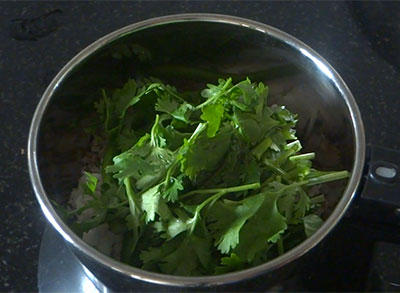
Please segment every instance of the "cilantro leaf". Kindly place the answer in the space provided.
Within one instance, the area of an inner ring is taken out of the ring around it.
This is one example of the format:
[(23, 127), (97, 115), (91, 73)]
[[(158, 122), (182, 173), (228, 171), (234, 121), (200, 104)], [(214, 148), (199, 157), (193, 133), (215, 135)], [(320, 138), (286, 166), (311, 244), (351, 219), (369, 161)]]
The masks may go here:
[(209, 210), (207, 214), (208, 219), (211, 221), (209, 228), (215, 239), (215, 244), (222, 253), (227, 253), (239, 243), (239, 233), (245, 222), (257, 212), (264, 200), (263, 195), (258, 195), (252, 196), (245, 199), (238, 203), (223, 201), (216, 202)]
[(173, 177), (171, 177), (168, 185), (162, 193), (161, 196), (169, 201), (174, 202), (178, 200), (178, 192), (184, 190), (184, 187), (182, 183), (182, 179), (178, 179)]
[(204, 132), (200, 133), (196, 140), (190, 141), (192, 142), (187, 141), (184, 143), (187, 148), (187, 150), (183, 157), (181, 165), (182, 165), (181, 169), (192, 181), (202, 170), (213, 170), (219, 163), (226, 153), (230, 144), (232, 134), (230, 125), (226, 124), (220, 130), (220, 132), (210, 139)]
[(216, 267), (216, 271), (215, 269), (216, 274), (222, 274), (240, 270), (246, 267), (246, 263), (234, 253), (231, 253), (229, 257), (222, 257), (221, 260), (221, 265)]
[(201, 92), (201, 96), (207, 98), (207, 101), (202, 104), (207, 104), (215, 101), (227, 92), (225, 91), (230, 88), (232, 83), (232, 79), (228, 78), (227, 80), (221, 79), (217, 80), (219, 84), (217, 86), (212, 84), (207, 84), (207, 89), (205, 89)]
[(257, 212), (242, 228), (239, 235), (240, 241), (237, 246), (233, 251), (242, 259), (250, 263), (254, 260), (255, 256), (261, 252), (267, 250), (269, 243), (273, 243), (276, 242), (287, 227), (285, 219), (279, 212), (277, 205), (277, 201), (281, 193), (263, 193), (263, 202)]
[(162, 183), (146, 190), (141, 196), (142, 199), (141, 204), (142, 210), (146, 212), (146, 222), (150, 222), (155, 220), (155, 215), (157, 214), (163, 219), (168, 219), (172, 217), (172, 215), (165, 201), (161, 196), (161, 191), (160, 191)]
[(284, 215), (288, 223), (292, 223), (293, 214), (294, 212), (295, 196), (292, 194), (287, 194), (279, 199), (278, 202), (278, 208), (282, 215)]
[(195, 109), (191, 104), (184, 102), (174, 111), (171, 114), (172, 117), (178, 120), (188, 124), (191, 122), (190, 119), (191, 116)]
[(138, 139), (135, 133), (132, 129), (126, 128), (121, 132), (121, 133), (119, 137), (118, 138), (117, 143), (120, 150), (125, 151), (132, 147), (138, 140)]
[(209, 238), (205, 238), (194, 235), (189, 236), (184, 238), (180, 244), (175, 251), (170, 254), (162, 259), (162, 262), (159, 266), (162, 272), (168, 274), (181, 275), (188, 276), (193, 275), (197, 275), (202, 272), (199, 268), (207, 269), (208, 265), (211, 260), (211, 256), (209, 253), (212, 244)]
[(144, 212), (145, 211), (146, 213), (146, 222), (154, 221), (156, 212), (158, 211), (158, 207), (160, 198), (159, 185), (157, 185), (149, 189), (144, 193), (142, 195), (142, 202), (141, 206)]
[(208, 122), (207, 135), (209, 137), (214, 137), (217, 132), (219, 129), (222, 117), (224, 113), (224, 106), (220, 104), (217, 104), (213, 105), (207, 105), (201, 109), (203, 113), (200, 118), (207, 122)]
[(300, 218), (304, 217), (307, 212), (310, 208), (311, 203), (310, 199), (303, 189), (300, 188), (299, 190), (300, 196), (298, 201), (294, 208), (295, 212), (295, 216), (296, 218)]
[(171, 217), (166, 221), (161, 221), (154, 223), (154, 228), (158, 231), (156, 232), (164, 233), (160, 236), (166, 239), (171, 239), (175, 237), (181, 233), (182, 232), (190, 230), (192, 227), (195, 219), (191, 218), (189, 218), (185, 212), (178, 209), (179, 210), (175, 210), (175, 213), (179, 215), (176, 217)]
[(160, 98), (158, 98), (155, 108), (157, 111), (166, 113), (168, 114), (172, 117), (176, 119), (185, 123), (189, 123), (190, 121), (190, 117), (193, 112), (195, 109), (193, 106), (188, 103), (184, 102), (185, 103), (180, 103), (175, 99), (168, 93), (164, 93)]
[(137, 94), (138, 87), (135, 80), (131, 79), (129, 79), (121, 89), (118, 89), (114, 91), (112, 98), (112, 99), (117, 102), (114, 103), (115, 107), (115, 111), (118, 116), (118, 117), (122, 117), (125, 113), (127, 108), (139, 102), (140, 98)]
[(211, 256), (209, 253), (212, 244), (210, 238), (200, 237), (192, 234), (188, 236), (181, 235), (159, 247), (151, 248), (141, 253), (141, 258), (145, 264), (144, 268), (152, 269), (157, 268), (161, 273), (185, 276), (199, 275), (203, 270), (209, 270), (208, 267), (211, 261)]
[(177, 93), (175, 88), (167, 86), (161, 86), (162, 91), (158, 91), (159, 97), (155, 106), (155, 110), (161, 112), (167, 113), (172, 117), (177, 120), (183, 122), (187, 124), (190, 123), (190, 117), (194, 110), (195, 112), (195, 107), (188, 103), (181, 97)]
[(265, 135), (271, 129), (279, 124), (279, 122), (271, 118), (271, 114), (268, 110), (264, 111), (262, 115), (260, 114), (256, 114), (245, 112), (239, 109), (235, 109), (234, 114), (234, 120), (239, 128), (240, 132), (246, 140), (252, 144), (255, 144), (261, 140)]
[(175, 130), (175, 126), (169, 125), (168, 126), (162, 129), (163, 135), (165, 137), (166, 141), (166, 147), (173, 151), (177, 150), (177, 149), (183, 145), (184, 139), (188, 139), (191, 135), (191, 133), (182, 133), (176, 129)]
[(180, 103), (174, 99), (167, 93), (158, 98), (157, 103), (155, 106), (155, 109), (160, 112), (164, 112), (170, 114), (177, 110), (180, 105)]
[(95, 192), (97, 185), (98, 181), (97, 177), (88, 172), (84, 172), (86, 176), (86, 185), (85, 185), (87, 193), (88, 193), (93, 196)]
[(311, 236), (313, 234), (322, 226), (323, 222), (323, 220), (318, 216), (314, 214), (309, 214), (311, 215), (308, 215), (303, 218), (304, 228), (305, 233), (307, 237)]
[(174, 159), (174, 153), (166, 147), (165, 139), (160, 134), (159, 125), (157, 116), (150, 135), (145, 135), (130, 149), (117, 156), (113, 160), (114, 164), (106, 168), (106, 171), (110, 173), (114, 173), (114, 177), (121, 181), (128, 177), (133, 177), (136, 181), (136, 187), (139, 189), (143, 189), (162, 177), (162, 175), (167, 169)]

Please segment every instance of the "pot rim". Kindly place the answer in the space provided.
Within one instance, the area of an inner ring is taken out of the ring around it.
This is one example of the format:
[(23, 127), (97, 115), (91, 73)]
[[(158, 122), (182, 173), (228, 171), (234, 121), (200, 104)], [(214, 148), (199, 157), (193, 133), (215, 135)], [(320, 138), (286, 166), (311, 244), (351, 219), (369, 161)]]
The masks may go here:
[[(365, 133), (359, 109), (351, 92), (340, 76), (328, 62), (312, 49), (301, 41), (278, 29), (262, 23), (238, 17), (218, 14), (198, 13), (176, 14), (149, 19), (126, 26), (108, 34), (94, 42), (81, 51), (66, 64), (58, 73), (46, 89), (35, 111), (29, 133), (27, 152), (28, 166), (31, 181), (36, 196), (41, 208), (47, 219), (69, 244), (95, 261), (112, 270), (132, 278), (157, 284), (183, 287), (188, 286), (212, 286), (232, 283), (251, 278), (277, 269), (295, 260), (307, 252), (320, 242), (337, 224), (349, 206), (354, 197), (362, 176), (365, 157)], [(350, 117), (353, 131), (354, 145), (354, 161), (349, 180), (341, 199), (331, 214), (321, 227), (311, 236), (291, 250), (268, 262), (248, 269), (216, 276), (209, 276), (189, 277), (169, 275), (147, 271), (124, 264), (101, 253), (86, 243), (71, 230), (59, 217), (46, 194), (40, 178), (37, 153), (37, 142), (41, 121), (47, 107), (55, 91), (75, 66), (79, 64), (96, 51), (109, 43), (127, 34), (155, 26), (168, 24), (178, 22), (213, 22), (230, 24), (249, 28), (271, 36), (289, 45), (309, 59), (319, 68), (321, 72), (333, 82), (345, 101)]]

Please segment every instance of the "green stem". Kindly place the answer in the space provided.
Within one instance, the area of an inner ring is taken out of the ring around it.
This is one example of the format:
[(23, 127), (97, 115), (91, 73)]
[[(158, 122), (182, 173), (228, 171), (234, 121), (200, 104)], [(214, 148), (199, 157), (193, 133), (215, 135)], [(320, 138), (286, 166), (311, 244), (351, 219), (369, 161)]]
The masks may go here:
[(207, 124), (205, 123), (199, 123), (195, 130), (188, 140), (190, 142), (198, 137), (203, 130), (207, 127)]
[(301, 145), (299, 141), (297, 140), (287, 145), (288, 150), (287, 148), (285, 151), (281, 152), (279, 156), (275, 159), (274, 163), (279, 166), (279, 165), (287, 160), (287, 158), (291, 156), (297, 152), (301, 149)]
[(204, 206), (205, 206), (212, 201), (218, 200), (220, 197), (227, 193), (228, 192), (225, 192), (221, 191), (208, 198), (201, 203), (196, 209), (196, 213), (199, 213)]
[(310, 198), (310, 202), (313, 204), (319, 204), (324, 202), (325, 200), (325, 196), (323, 194)]
[(106, 167), (113, 164), (112, 163), (113, 158), (116, 154), (116, 147), (112, 144), (109, 143), (107, 146), (103, 157), (101, 169), (102, 171), (102, 177), (104, 182), (107, 183), (112, 181), (112, 176), (111, 174), (106, 172)]
[[(69, 217), (75, 215), (75, 214), (79, 214), (86, 210), (87, 209), (91, 207), (87, 205), (86, 205), (82, 207), (69, 212), (68, 215)], [(126, 200), (114, 206), (107, 207), (107, 209), (114, 209), (118, 208), (127, 204), (129, 202)]]
[(261, 184), (261, 189), (267, 186), (268, 184), (269, 183), (273, 181), (275, 181), (273, 180), (277, 177), (275, 176), (271, 176)]
[(262, 156), (265, 152), (271, 146), (272, 142), (271, 138), (268, 136), (264, 138), (262, 142), (255, 147), (253, 149), (251, 152), (258, 160), (260, 160)]
[(132, 197), (132, 199), (134, 195), (133, 192), (129, 179), (129, 177), (126, 177), (123, 181), (127, 195), (128, 197)]
[(220, 193), (222, 192), (224, 194), (229, 193), (242, 191), (252, 189), (257, 189), (260, 187), (260, 183), (252, 183), (254, 184), (250, 184), (239, 186), (225, 188), (205, 189), (200, 189), (188, 192), (184, 194), (179, 198), (183, 199), (194, 194), (205, 194), (216, 193)]
[(282, 169), (276, 166), (271, 162), (267, 159), (264, 159), (263, 162), (266, 166), (272, 169), (278, 173), (281, 177), (287, 181), (289, 181), (289, 177), (287, 173)]
[(164, 182), (164, 191), (167, 188), (170, 182), (171, 177), (179, 161), (175, 160), (168, 169), (166, 175)]
[[(305, 185), (306, 185), (310, 182), (307, 180), (304, 181), (296, 182), (289, 185), (287, 185), (280, 190), (276, 191), (280, 193), (285, 191), (289, 189), (296, 188)], [(267, 183), (271, 182), (270, 178), (269, 178), (261, 185), (261, 189), (267, 185)]]
[(295, 161), (304, 160), (311, 160), (315, 158), (315, 154), (313, 151), (312, 153), (308, 153), (304, 154), (296, 155), (289, 157), (289, 160), (293, 162)]
[(157, 146), (157, 144), (155, 140), (156, 133), (156, 129), (158, 125), (159, 121), (159, 116), (160, 115), (156, 114), (155, 121), (151, 129), (151, 143), (153, 146)]
[(115, 209), (125, 205), (128, 203), (128, 200), (124, 200), (126, 201), (123, 201), (120, 203), (116, 205), (109, 207), (107, 208), (110, 209)]
[(135, 198), (135, 194), (132, 187), (130, 183), (130, 178), (128, 177), (126, 177), (123, 181), (128, 199), (132, 215), (135, 215), (136, 213), (135, 209), (136, 207)]
[(206, 101), (199, 105), (194, 108), (197, 110), (201, 109), (201, 108), (217, 99), (221, 96), (226, 93), (226, 89), (231, 85), (232, 81), (232, 79), (230, 78), (228, 78), (219, 93), (215, 96), (206, 100)]
[(211, 196), (205, 200), (199, 205), (196, 208), (194, 212), (194, 217), (190, 220), (191, 224), (191, 226), (189, 230), (189, 234), (192, 234), (197, 224), (200, 217), (200, 213), (203, 207), (207, 205), (209, 203), (217, 200), (226, 193), (223, 192), (219, 192)]
[(86, 205), (82, 207), (74, 210), (70, 212), (68, 212), (68, 217), (70, 217), (76, 214), (80, 214), (81, 213), (85, 210), (89, 208), (89, 207), (90, 206)]
[(138, 209), (137, 205), (135, 201), (135, 195), (131, 185), (129, 177), (128, 177), (123, 180), (123, 181), (128, 199), (129, 204), (130, 212), (133, 218), (134, 223), (133, 232), (134, 241), (131, 248), (131, 254), (133, 253), (136, 247), (139, 237), (139, 230)]
[(285, 254), (284, 253), (284, 249), (282, 236), (277, 242), (277, 246), (279, 255)]
[(175, 93), (166, 87), (163, 89), (169, 93), (169, 94), (173, 96), (179, 100), (184, 103), (187, 103), (187, 101), (181, 97), (179, 96)]
[(349, 177), (349, 172), (347, 171), (336, 171), (338, 172), (334, 172), (324, 175), (314, 178), (312, 178), (308, 179), (308, 184), (306, 185), (310, 186), (314, 185), (328, 182), (343, 179)]
[(104, 125), (105, 125), (105, 130), (108, 131), (109, 129), (110, 111), (109, 103), (107, 95), (105, 89), (102, 89), (102, 93), (105, 104), (106, 109)]

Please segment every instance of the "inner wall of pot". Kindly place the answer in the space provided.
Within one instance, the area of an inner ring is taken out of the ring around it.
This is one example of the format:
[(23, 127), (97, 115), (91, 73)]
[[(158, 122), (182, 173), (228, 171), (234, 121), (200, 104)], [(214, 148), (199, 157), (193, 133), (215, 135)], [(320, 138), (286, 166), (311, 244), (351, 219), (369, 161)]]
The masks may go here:
[[(182, 90), (198, 90), (204, 88), (207, 83), (217, 83), (218, 78), (231, 76), (236, 82), (248, 77), (253, 81), (262, 82), (269, 86), (268, 104), (284, 105), (292, 111), (298, 114), (298, 124), (297, 133), (303, 144), (303, 152), (314, 151), (318, 154), (313, 165), (322, 170), (351, 170), (354, 158), (354, 133), (346, 103), (332, 80), (302, 52), (283, 42), (262, 32), (235, 25), (221, 23), (196, 21), (165, 24), (152, 27), (127, 34), (115, 40), (92, 54), (74, 68), (64, 80), (60, 83), (42, 120), (38, 145), (39, 168), (43, 185), (49, 197), (60, 203), (66, 203), (72, 189), (76, 186), (82, 170), (82, 157), (90, 150), (90, 138), (84, 130), (88, 125), (88, 118), (94, 115), (93, 103), (100, 98), (102, 88), (112, 89), (120, 87), (130, 78), (156, 77)], [(345, 182), (334, 182), (324, 186), (321, 190), (326, 196), (328, 204), (323, 216), (328, 217), (345, 188)]]

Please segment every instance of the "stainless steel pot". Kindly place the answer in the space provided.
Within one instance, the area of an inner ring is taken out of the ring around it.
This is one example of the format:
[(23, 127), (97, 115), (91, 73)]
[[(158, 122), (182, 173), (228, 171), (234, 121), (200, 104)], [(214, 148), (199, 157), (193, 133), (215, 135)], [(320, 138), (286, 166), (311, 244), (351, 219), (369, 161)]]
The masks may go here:
[[(36, 110), (31, 126), (28, 145), (28, 156), (29, 170), (34, 190), (43, 212), (50, 223), (62, 236), (83, 264), (108, 287), (125, 290), (136, 288), (144, 290), (151, 284), (155, 284), (189, 288), (193, 287), (216, 286), (220, 289), (236, 290), (253, 282), (263, 282), (268, 286), (304, 262), (309, 251), (322, 241), (341, 219), (355, 196), (367, 167), (365, 163), (366, 153), (364, 130), (359, 110), (349, 89), (339, 75), (325, 60), (309, 47), (295, 38), (275, 28), (250, 20), (223, 15), (203, 14), (181, 14), (151, 19), (130, 25), (109, 34), (90, 45), (73, 58), (56, 76), (46, 90)], [(183, 88), (198, 88), (209, 82), (215, 82), (218, 77), (230, 75), (238, 79), (248, 75), (252, 80), (263, 81), (270, 86), (270, 103), (285, 104), (291, 110), (299, 114), (299, 134), (306, 148), (315, 150), (320, 159), (316, 162), (322, 169), (337, 169), (346, 168), (352, 172), (346, 186), (330, 185), (326, 192), (335, 205), (321, 228), (307, 240), (278, 258), (253, 268), (218, 276), (194, 277), (171, 276), (149, 272), (123, 264), (104, 255), (88, 245), (72, 232), (56, 212), (50, 200), (65, 202), (80, 175), (82, 152), (89, 147), (89, 141), (83, 130), (88, 108), (98, 96), (99, 88), (121, 86), (127, 78), (140, 75), (152, 75)], [(398, 167), (381, 164), (381, 166), (398, 171)], [(386, 181), (385, 176), (374, 173), (376, 178)], [(397, 180), (398, 174), (389, 180)]]

